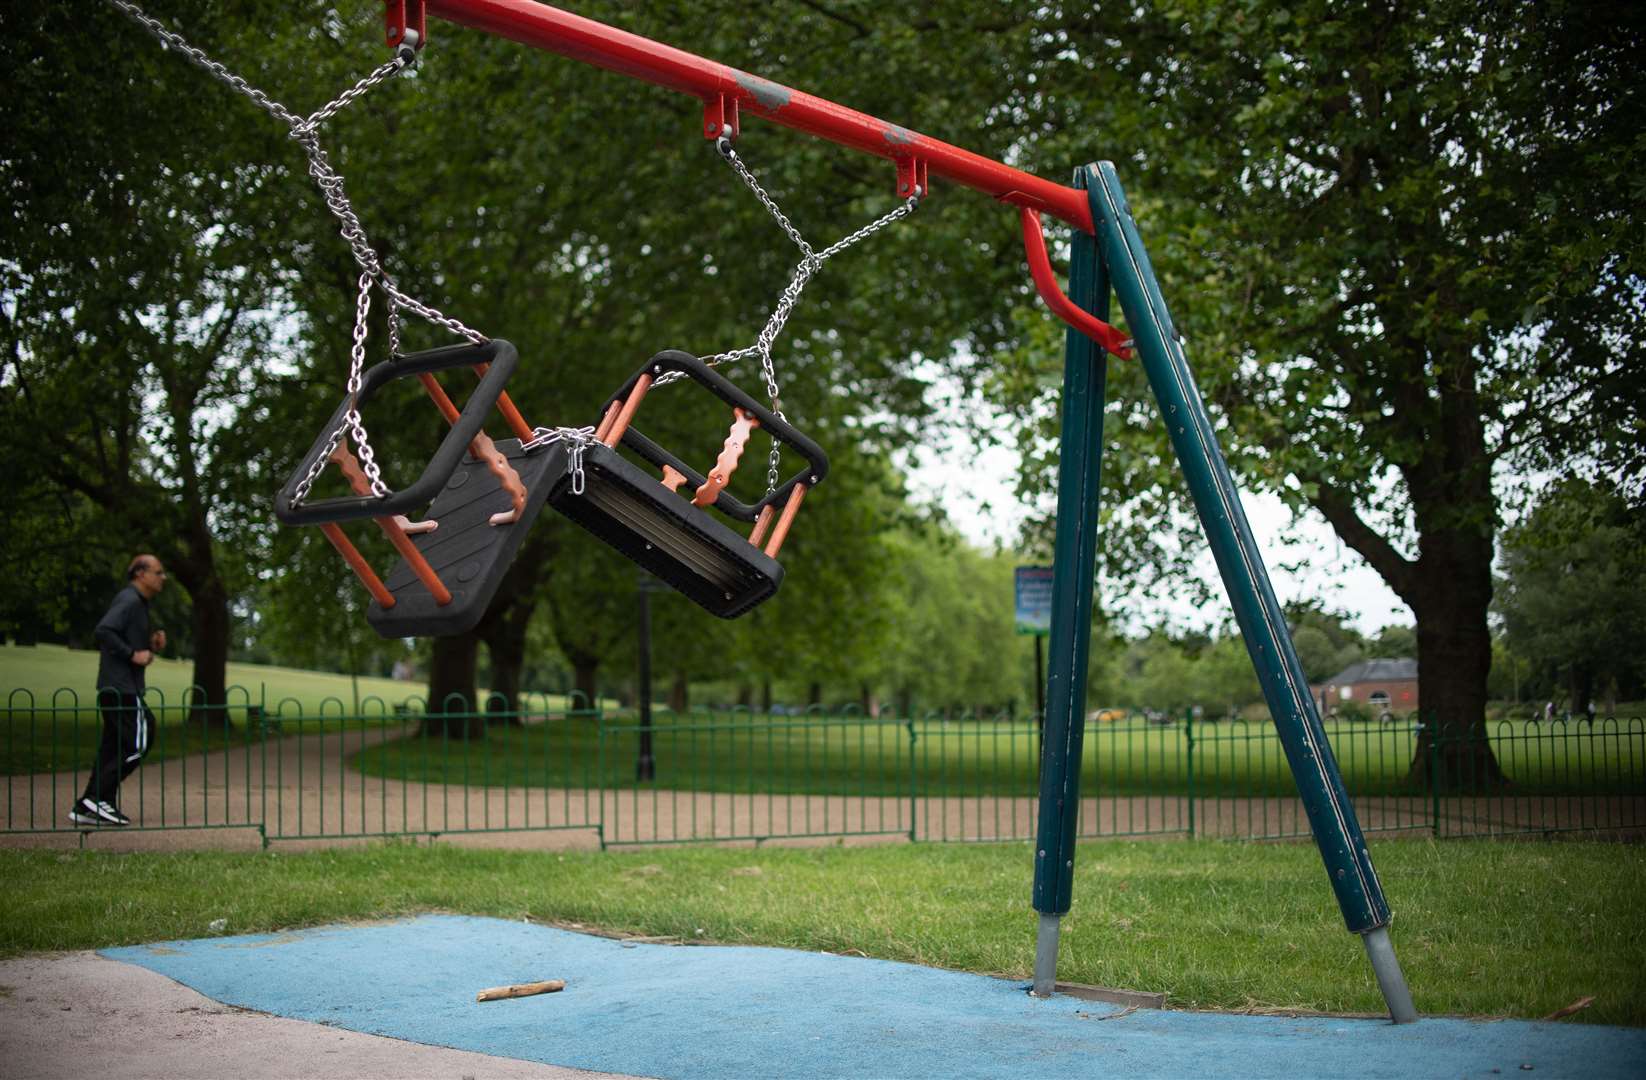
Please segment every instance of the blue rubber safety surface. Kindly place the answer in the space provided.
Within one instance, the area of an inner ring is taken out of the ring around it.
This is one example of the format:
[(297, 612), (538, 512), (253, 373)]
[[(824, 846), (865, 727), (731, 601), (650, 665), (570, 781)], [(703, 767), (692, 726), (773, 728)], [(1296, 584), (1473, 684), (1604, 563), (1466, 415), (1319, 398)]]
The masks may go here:
[[(1062, 996), (1035, 1000), (1022, 983), (886, 961), (767, 948), (629, 943), (522, 923), (455, 916), (426, 916), (399, 922), (186, 941), (107, 950), (101, 955), (153, 969), (221, 1002), (376, 1035), (598, 1071), (661, 1077), (1282, 1077), (1517, 1077), (1646, 1077), (1646, 1030), (1565, 1023), (1428, 1019), (1398, 1027), (1383, 1021), (1135, 1010)], [(479, 989), (552, 978), (567, 980), (564, 992), (477, 1004)]]

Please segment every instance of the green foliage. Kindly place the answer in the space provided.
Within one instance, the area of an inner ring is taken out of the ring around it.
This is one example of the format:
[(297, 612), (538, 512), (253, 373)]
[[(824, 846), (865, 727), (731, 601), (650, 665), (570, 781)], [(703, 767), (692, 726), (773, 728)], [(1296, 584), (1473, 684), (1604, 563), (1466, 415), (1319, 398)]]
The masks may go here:
[(1094, 706), (1119, 706), (1135, 710), (1163, 711), (1178, 717), (1190, 707), (1200, 707), (1207, 718), (1237, 715), (1245, 708), (1262, 703), (1262, 693), (1242, 639), (1236, 634), (1175, 640), (1163, 627), (1132, 641), (1117, 637), (1110, 640), (1094, 662), (1095, 671), (1088, 699)]
[(1380, 719), (1369, 706), (1353, 700), (1344, 700), (1333, 706), (1339, 718), (1344, 721), (1352, 723), (1366, 723)]
[[(1617, 470), (1631, 492), (1641, 488), (1644, 241), (1636, 210), (1646, 143), (1636, 122), (1643, 90), (1633, 59), (1646, 43), (1646, 23), (1637, 9), (1577, 4), (1439, 3), (1416, 8), (1318, 2), (1166, 5), (1052, 4), (1021, 15), (1040, 32), (1040, 46), (1020, 55), (1024, 77), (1054, 90), (1032, 100), (1034, 155), (1073, 162), (1108, 153), (1092, 143), (1125, 148), (1120, 172), (1236, 475), (1323, 516), (1415, 612), (1425, 698), (1448, 725), (1481, 723), (1490, 645), (1486, 619), (1499, 496), (1492, 470)], [(1111, 364), (1103, 495), (1108, 569), (1149, 590), (1166, 567), (1186, 565), (1199, 550), (1161, 425), (1134, 364)], [(1028, 340), (1010, 352), (992, 389), (1011, 411), (1046, 418), (1024, 436), (1034, 490), (1050, 490), (1050, 342)]]
[(897, 572), (882, 596), (875, 599), (895, 621), (895, 632), (886, 636), (882, 650), (864, 667), (864, 678), (892, 694), (896, 711), (903, 716), (936, 710), (984, 715), (1021, 709), (1033, 713), (1034, 638), (1014, 633), (1014, 568), (1022, 561), (1005, 552), (985, 553), (965, 543), (941, 524), (933, 523), (889, 536)]
[[(1495, 504), (1491, 465), (1588, 461), (1638, 474), (1641, 242), (1630, 213), (1642, 151), (1630, 54), (1640, 21), (1571, 5), (1444, 5), (1408, 15), (1326, 5), (937, 5), (919, 12), (856, 0), (751, 23), (732, 3), (627, 5), (599, 0), (581, 12), (910, 125), (1050, 177), (1121, 145), (1134, 203), (1239, 473), (1325, 515), (1426, 621), (1483, 632)], [(0, 447), (25, 479), (3, 495), (6, 564), (27, 567), (0, 620), (63, 632), (82, 622), (129, 542), (155, 546), (201, 605), (223, 603), (243, 654), (381, 671), (405, 651), (362, 632), (359, 589), (315, 531), (272, 528), (267, 502), (342, 393), (357, 270), (281, 125), (102, 6), (90, 19), (36, 1), (3, 16), (10, 136), (0, 169), (12, 209), (0, 222)], [(798, 254), (699, 134), (696, 101), (444, 23), (419, 65), (329, 120), (323, 138), (389, 271), (408, 292), (523, 351), (511, 392), (533, 424), (588, 424), (613, 388), (660, 347), (712, 352), (752, 341)], [(783, 556), (790, 575), (777, 601), (739, 623), (723, 626), (669, 597), (655, 603), (659, 678), (831, 684), (857, 697), (887, 692), (938, 707), (1001, 708), (1033, 700), (1031, 642), (1009, 637), (1009, 558), (934, 545), (912, 518), (886, 455), (922, 434), (925, 366), (935, 362), (987, 387), (1023, 424), (1027, 491), (1047, 490), (1062, 330), (1032, 305), (1010, 213), (943, 185), (913, 219), (830, 261), (808, 288), (775, 353), (784, 410), (833, 455), (834, 475), (807, 503)], [(383, 58), (375, 12), (311, 2), (281, 8), (196, 0), (166, 13), (198, 44), (299, 112), (314, 108)], [(1107, 567), (1147, 585), (1195, 553), (1163, 433), (1134, 364), (1111, 370), (1102, 520)], [(633, 571), (564, 521), (542, 520), (517, 600), (537, 608), (536, 653), (621, 683), (632, 669)], [(806, 237), (825, 244), (894, 206), (887, 165), (750, 118), (739, 148)], [(1161, 652), (1123, 673), (1114, 647), (1093, 648), (1093, 683), (1112, 701), (1153, 692), (1235, 704), (1248, 699), (1238, 645), (1219, 641), (1193, 659)], [(402, 483), (428, 454), (441, 425), (411, 389), (374, 401), (366, 423), (391, 479)], [(692, 460), (705, 460), (723, 437), (724, 410), (681, 386), (651, 396), (639, 426)], [(1329, 625), (1304, 623), (1297, 642), (1311, 676), (1339, 663), (1351, 648)], [(441, 343), (444, 333), (410, 319), (407, 347)], [(353, 530), (374, 565), (393, 559), (381, 539)], [(379, 297), (367, 360), (385, 357)], [(754, 363), (724, 369), (758, 394)], [(83, 40), (120, 42), (115, 66)], [(759, 480), (753, 454), (738, 481)]]
[(1517, 661), (1522, 659), (1550, 682), (1562, 677), (1570, 694), (1569, 708), (1581, 714), (1591, 698), (1607, 690), (1612, 700), (1636, 693), (1646, 678), (1646, 598), (1640, 583), (1646, 579), (1646, 515), (1632, 509), (1612, 487), (1568, 481), (1549, 490), (1523, 522), (1506, 531), (1497, 606), (1504, 620), (1505, 641)]
[[(139, 550), (159, 553), (191, 603), (196, 633), (191, 644), (186, 622), (172, 621), (168, 632), (198, 650), (195, 678), (212, 698), (221, 693), (228, 592), (246, 579), (238, 560), (220, 560), (219, 543), (254, 529), (255, 461), (266, 443), (244, 419), (267, 384), (263, 366), (282, 333), (282, 289), (272, 249), (282, 218), (282, 170), (263, 163), (283, 150), (281, 134), (255, 119), (255, 107), (227, 96), (181, 94), (172, 80), (182, 61), (138, 40), (132, 25), (107, 4), (83, 12), (33, 3), (7, 13), (9, 28), (0, 38), (0, 67), (7, 71), (10, 135), (0, 169), (9, 209), (0, 222), (0, 337), (0, 450), (34, 495), (11, 506), (23, 545), (16, 555), (38, 569), (28, 601), (55, 630), (77, 634), (90, 608), (83, 601), (64, 606), (51, 586), (77, 578), (101, 581)], [(271, 20), (224, 19), (224, 37), (206, 32), (199, 43), (213, 49), (279, 32), (288, 25), (284, 14)], [(231, 5), (199, 2), (184, 13), (206, 23)], [(83, 45), (88, 37), (115, 44), (121, 63)], [(40, 550), (43, 537), (54, 537), (61, 553)]]
[(1415, 628), (1405, 626), (1391, 625), (1383, 628), (1366, 643), (1366, 659), (1395, 659), (1416, 657), (1417, 648)]
[(1366, 656), (1366, 641), (1348, 624), (1348, 614), (1329, 612), (1317, 603), (1299, 603), (1288, 606), (1286, 612), (1294, 643), (1307, 680), (1311, 683), (1321, 683)]

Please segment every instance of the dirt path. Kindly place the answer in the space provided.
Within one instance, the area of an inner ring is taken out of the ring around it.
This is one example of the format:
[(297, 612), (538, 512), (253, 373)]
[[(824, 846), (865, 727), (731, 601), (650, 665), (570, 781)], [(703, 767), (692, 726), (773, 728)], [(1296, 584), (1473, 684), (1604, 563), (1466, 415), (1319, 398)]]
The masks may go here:
[[(249, 746), (186, 756), (142, 766), (122, 787), (123, 808), (137, 827), (85, 832), (84, 846), (104, 850), (255, 849), (267, 838), (303, 847), (399, 834), (433, 835), (465, 845), (563, 849), (688, 840), (715, 842), (831, 842), (844, 833), (849, 844), (893, 840), (1030, 840), (1039, 813), (1034, 797), (988, 796), (899, 798), (870, 796), (530, 788), (411, 782), (361, 775), (346, 764), (357, 751), (413, 732), (412, 724), (389, 724), (368, 730), (284, 737)], [(1257, 837), (1307, 836), (1307, 821), (1297, 800), (1277, 798), (1188, 799), (1174, 796), (1090, 797), (1082, 800), (1082, 836), (1186, 835), (1191, 825), (1198, 836)], [(1565, 797), (1537, 799), (1446, 800), (1441, 829), (1444, 835), (1531, 829), (1581, 821), (1646, 826), (1646, 798)], [(84, 782), (84, 772), (5, 777), (8, 816), (0, 845), (61, 847), (82, 844), (82, 834), (66, 817)], [(1355, 807), (1365, 832), (1428, 832), (1433, 829), (1433, 805), (1423, 796), (1362, 798)]]

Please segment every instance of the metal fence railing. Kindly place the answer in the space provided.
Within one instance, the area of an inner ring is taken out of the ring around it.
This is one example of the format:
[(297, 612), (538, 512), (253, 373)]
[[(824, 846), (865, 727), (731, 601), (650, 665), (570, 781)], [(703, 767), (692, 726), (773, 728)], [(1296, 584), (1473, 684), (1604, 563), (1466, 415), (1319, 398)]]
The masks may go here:
[[(936, 842), (1033, 838), (1036, 825), (1039, 735), (1032, 720), (869, 717), (853, 711), (768, 715), (740, 711), (655, 714), (649, 726), (551, 695), (527, 695), (515, 710), (429, 714), (423, 702), (272, 700), (235, 689), (226, 704), (203, 706), (196, 696), (170, 703), (152, 690), (147, 701), (159, 722), (149, 755), (120, 789), (123, 808), (137, 833), (190, 829), (251, 830), (262, 842), (423, 835), (567, 831), (567, 843), (610, 845), (893, 837)], [(1646, 834), (1646, 720), (1498, 722), (1471, 743), (1436, 736), (1413, 719), (1363, 723), (1329, 718), (1325, 728), (1364, 832), (1458, 837), (1578, 831), (1626, 835)], [(1256, 839), (1303, 837), (1310, 832), (1276, 733), (1267, 722), (1136, 719), (1085, 725), (1080, 836), (1207, 836)], [(42, 700), (23, 690), (9, 694), (0, 713), (0, 766), (7, 795), (0, 835), (88, 834), (67, 815), (85, 783), (103, 728), (94, 703), (63, 689)]]

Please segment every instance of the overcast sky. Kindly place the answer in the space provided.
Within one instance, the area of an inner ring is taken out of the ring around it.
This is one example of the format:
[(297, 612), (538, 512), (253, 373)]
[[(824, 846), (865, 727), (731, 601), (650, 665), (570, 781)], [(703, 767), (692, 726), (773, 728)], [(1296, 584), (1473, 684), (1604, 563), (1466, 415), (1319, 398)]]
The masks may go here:
[[(1242, 500), (1278, 599), (1284, 604), (1293, 600), (1319, 599), (1330, 609), (1348, 612), (1352, 626), (1368, 636), (1391, 624), (1409, 626), (1415, 621), (1410, 611), (1357, 554), (1343, 546), (1323, 519), (1313, 513), (1294, 528), (1289, 512), (1276, 497), (1242, 492)], [(1013, 494), (1017, 464), (1016, 451), (1004, 446), (978, 450), (958, 425), (946, 427), (947, 445), (921, 447), (907, 463), (912, 487), (922, 501), (940, 501), (956, 525), (973, 543), (986, 547), (1013, 542), (1026, 513)], [(1154, 609), (1180, 626), (1198, 627), (1221, 622), (1192, 606), (1161, 603)], [(1196, 562), (1199, 573), (1223, 595), (1209, 547)], [(1302, 542), (1284, 547), (1279, 540), (1288, 531)], [(1294, 572), (1281, 567), (1306, 561), (1309, 567)], [(939, 420), (932, 430), (942, 430)], [(968, 408), (981, 408), (975, 401)]]

